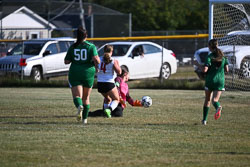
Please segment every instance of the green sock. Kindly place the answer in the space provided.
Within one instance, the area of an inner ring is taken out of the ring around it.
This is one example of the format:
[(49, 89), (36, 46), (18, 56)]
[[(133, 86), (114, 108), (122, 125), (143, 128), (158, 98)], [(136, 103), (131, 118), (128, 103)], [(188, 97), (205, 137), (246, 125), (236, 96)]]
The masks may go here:
[(86, 105), (82, 105), (84, 106), (83, 115), (83, 119), (87, 119), (90, 107), (90, 104)]
[(205, 120), (206, 122), (208, 115), (208, 114), (210, 107), (203, 106), (203, 120)]
[(218, 102), (214, 102), (213, 105), (215, 107), (216, 111), (217, 109), (220, 105), (220, 103)]
[(75, 97), (73, 100), (74, 104), (76, 107), (77, 109), (79, 105), (84, 105), (82, 103), (82, 99), (79, 97)]

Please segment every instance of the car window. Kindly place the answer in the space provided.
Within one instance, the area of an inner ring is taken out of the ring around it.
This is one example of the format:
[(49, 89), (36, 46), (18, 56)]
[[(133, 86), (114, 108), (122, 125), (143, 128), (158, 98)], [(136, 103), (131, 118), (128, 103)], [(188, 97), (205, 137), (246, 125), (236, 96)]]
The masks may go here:
[[(118, 56), (124, 56), (128, 51), (131, 45), (113, 45), (113, 53), (112, 55), (113, 57)], [(104, 54), (104, 47), (102, 48), (98, 51), (98, 55), (101, 56), (105, 55)]]
[(52, 53), (50, 54), (54, 54), (58, 53), (58, 51), (57, 47), (55, 43), (51, 44), (46, 48), (46, 51), (50, 51)]
[(210, 52), (200, 52), (199, 56), (202, 63), (205, 63), (206, 58), (209, 53)]
[(13, 48), (8, 54), (8, 56), (17, 55), (21, 55), (22, 53), (22, 46), (23, 45), (19, 44)]
[(114, 45), (113, 48), (113, 55), (111, 56), (124, 56), (127, 52), (130, 46), (131, 45)]
[(73, 41), (69, 41), (69, 47), (75, 43)]
[[(40, 52), (44, 44), (45, 43), (25, 43), (24, 46), (24, 54), (27, 55), (38, 55)], [(8, 55), (21, 55), (22, 53), (22, 47), (23, 45), (21, 44), (19, 44), (15, 47), (14, 47)]]
[(144, 49), (144, 54), (156, 53), (161, 52), (161, 49), (157, 47), (152, 45), (146, 44), (147, 45), (143, 45)]
[(59, 44), (60, 52), (66, 52), (68, 49), (69, 48), (68, 41), (59, 41), (58, 44)]
[(145, 54), (144, 53), (142, 45), (137, 45), (137, 47), (136, 45), (132, 51), (132, 56), (137, 56)]

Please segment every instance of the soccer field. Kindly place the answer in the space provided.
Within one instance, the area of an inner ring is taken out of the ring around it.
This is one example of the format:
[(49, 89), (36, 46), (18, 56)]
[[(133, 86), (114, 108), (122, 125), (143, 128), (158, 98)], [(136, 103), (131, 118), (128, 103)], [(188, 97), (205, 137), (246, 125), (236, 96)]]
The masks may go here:
[[(176, 90), (158, 90), (130, 89), (130, 95), (135, 99), (139, 99), (144, 95), (149, 95), (153, 100), (153, 105), (149, 108), (133, 108), (129, 106), (125, 109), (123, 118), (89, 117), (87, 126), (83, 126), (81, 123), (77, 122), (74, 116), (76, 111), (73, 104), (70, 89), (66, 88), (0, 88), (0, 166), (5, 167), (9, 166), (14, 167), (41, 166), (39, 167), (58, 166), (67, 166), (78, 167), (76, 166), (100, 167), (115, 166), (113, 167), (125, 166), (129, 167), (134, 166), (139, 167), (182, 166), (249, 166), (250, 162), (250, 92), (223, 92), (222, 96), (220, 101), (223, 107), (222, 117), (216, 121), (213, 118), (215, 110), (212, 106), (209, 113), (207, 126), (201, 125), (203, 101), (204, 101), (204, 91)], [(95, 88), (91, 95), (91, 111), (102, 109), (102, 98)]]

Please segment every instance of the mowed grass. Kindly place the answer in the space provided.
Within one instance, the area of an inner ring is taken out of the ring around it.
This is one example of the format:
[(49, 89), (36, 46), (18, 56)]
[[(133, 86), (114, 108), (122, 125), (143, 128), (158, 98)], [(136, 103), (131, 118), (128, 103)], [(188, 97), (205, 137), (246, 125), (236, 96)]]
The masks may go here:
[[(124, 112), (124, 117), (118, 118), (88, 117), (88, 126), (83, 126), (81, 123), (77, 122), (74, 116), (76, 111), (73, 105), (70, 88), (0, 88), (0, 167), (21, 167), (34, 166), (45, 167), (52, 166), (56, 167), (69, 166), (76, 167), (81, 166), (96, 167), (108, 167), (112, 166), (116, 167), (125, 166), (129, 167), (133, 166), (137, 167), (184, 166), (249, 166), (250, 162), (250, 92), (223, 92), (220, 102), (223, 106), (223, 111), (222, 116), (219, 120), (215, 121), (213, 117), (215, 110), (211, 107), (207, 126), (201, 125), (203, 100), (204, 100), (204, 91), (176, 90), (157, 90), (131, 89), (130, 93), (133, 98), (139, 99), (144, 95), (149, 95), (153, 100), (153, 105), (149, 108), (135, 108), (128, 106)], [(95, 88), (91, 95), (91, 112), (102, 108), (102, 98)]]

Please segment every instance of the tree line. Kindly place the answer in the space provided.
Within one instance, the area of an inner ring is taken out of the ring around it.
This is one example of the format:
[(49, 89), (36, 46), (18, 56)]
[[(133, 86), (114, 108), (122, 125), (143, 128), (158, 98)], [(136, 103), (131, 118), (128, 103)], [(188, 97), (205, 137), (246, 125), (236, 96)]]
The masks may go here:
[(133, 31), (150, 31), (155, 30), (153, 31), (159, 30), (157, 31), (164, 30), (199, 30), (208, 29), (208, 10), (209, 0), (88, 0), (87, 2), (95, 3), (121, 12), (124, 13), (132, 13), (132, 27)]

